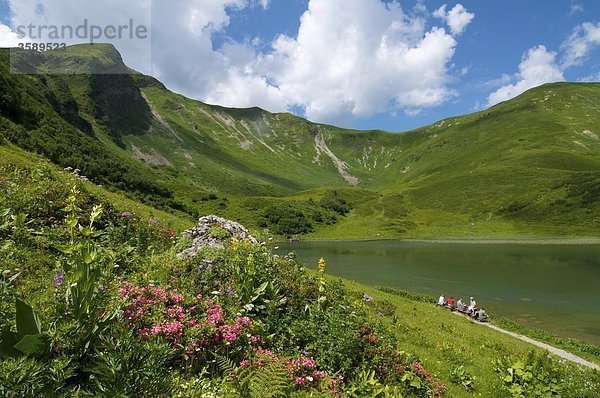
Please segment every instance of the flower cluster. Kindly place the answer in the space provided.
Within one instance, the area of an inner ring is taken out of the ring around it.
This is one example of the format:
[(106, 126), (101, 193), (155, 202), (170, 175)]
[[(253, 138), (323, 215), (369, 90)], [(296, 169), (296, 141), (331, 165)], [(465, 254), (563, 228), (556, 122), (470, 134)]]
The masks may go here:
[(339, 378), (330, 378), (327, 372), (318, 369), (315, 360), (311, 357), (304, 356), (293, 358), (289, 358), (275, 354), (274, 352), (268, 349), (254, 349), (254, 356), (250, 359), (246, 359), (240, 362), (241, 367), (251, 366), (258, 369), (264, 366), (273, 364), (280, 365), (290, 376), (297, 388), (302, 389), (315, 387), (321, 382), (326, 382), (328, 387), (337, 388), (343, 379)]
[(323, 379), (328, 375), (325, 371), (316, 371), (316, 364), (313, 358), (305, 357), (300, 357), (286, 360), (285, 367), (288, 372), (294, 379), (295, 384), (298, 386), (305, 386), (317, 381)]
[(430, 396), (437, 397), (443, 396), (447, 387), (434, 379), (429, 372), (425, 369), (420, 361), (409, 358), (406, 354), (395, 349), (388, 345), (381, 344), (367, 351), (367, 355), (379, 379), (386, 384), (393, 384), (417, 378), (422, 381), (416, 384), (422, 387), (417, 387), (409, 386), (409, 388), (414, 388), (422, 393), (427, 390)]
[(211, 298), (205, 299), (200, 294), (194, 299), (186, 301), (185, 296), (175, 291), (169, 291), (150, 285), (143, 287), (137, 287), (129, 283), (125, 282), (119, 292), (125, 303), (123, 314), (140, 337), (144, 338), (155, 337), (160, 337), (169, 342), (175, 347), (184, 349), (188, 355), (192, 356), (204, 347), (217, 345), (228, 346), (237, 343), (250, 343), (258, 341), (258, 336), (252, 336), (250, 332), (252, 328), (252, 320), (246, 316), (237, 316), (232, 319), (227, 319), (221, 306)]

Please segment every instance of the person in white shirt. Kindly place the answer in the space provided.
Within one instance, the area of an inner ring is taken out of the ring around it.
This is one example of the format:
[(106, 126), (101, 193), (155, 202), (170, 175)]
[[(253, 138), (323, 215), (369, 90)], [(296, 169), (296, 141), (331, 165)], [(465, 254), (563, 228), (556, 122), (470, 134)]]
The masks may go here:
[(437, 305), (444, 306), (446, 302), (445, 299), (444, 294), (443, 294), (439, 297)]
[(476, 306), (476, 302), (474, 298), (472, 297), (470, 297), (470, 303), (467, 309), (467, 312), (472, 313), (470, 314), (474, 313)]

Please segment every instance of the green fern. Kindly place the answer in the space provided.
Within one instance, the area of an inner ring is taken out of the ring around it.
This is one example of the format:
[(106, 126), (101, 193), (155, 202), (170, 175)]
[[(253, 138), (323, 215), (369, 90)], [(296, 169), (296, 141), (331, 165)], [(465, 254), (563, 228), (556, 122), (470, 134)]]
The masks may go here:
[(217, 363), (220, 370), (234, 387), (241, 398), (273, 398), (288, 397), (292, 384), (288, 374), (281, 364), (277, 363), (270, 363), (260, 368), (255, 368), (251, 366), (245, 366), (239, 367), (230, 359), (225, 357), (217, 356)]

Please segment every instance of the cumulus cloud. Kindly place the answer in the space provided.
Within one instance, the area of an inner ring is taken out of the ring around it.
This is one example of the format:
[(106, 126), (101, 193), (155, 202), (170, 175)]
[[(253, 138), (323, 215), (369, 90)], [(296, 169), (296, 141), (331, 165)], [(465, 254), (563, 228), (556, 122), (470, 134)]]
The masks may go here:
[[(201, 66), (184, 63), (174, 64), (167, 62), (173, 55), (165, 55), (164, 63), (155, 57), (160, 76), (178, 90), (209, 102), (230, 106), (260, 106), (273, 111), (302, 109), (306, 117), (316, 121), (349, 125), (357, 118), (372, 116), (377, 113), (402, 109), (415, 115), (421, 108), (439, 105), (454, 94), (448, 87), (448, 66), (458, 42), (441, 28), (426, 29), (426, 18), (422, 13), (406, 14), (397, 2), (385, 4), (379, 0), (311, 0), (307, 11), (302, 15), (298, 32), (293, 36), (279, 35), (266, 52), (259, 52), (251, 41), (246, 43), (228, 43), (215, 51), (209, 46), (211, 31), (204, 31), (202, 38), (207, 42), (203, 48)], [(164, 35), (155, 31), (155, 37)]]
[(568, 38), (561, 46), (561, 48), (565, 54), (563, 64), (564, 68), (580, 64), (594, 48), (600, 45), (600, 22), (595, 24), (594, 23), (586, 22), (576, 27)]
[[(272, 111), (302, 109), (307, 117), (315, 121), (350, 124), (356, 118), (368, 117), (380, 112), (401, 110), (409, 114), (416, 114), (422, 109), (439, 105), (455, 94), (448, 86), (450, 65), (457, 43), (456, 39), (442, 28), (427, 26), (430, 16), (422, 2), (405, 12), (398, 1), (366, 0), (309, 0), (307, 11), (302, 15), (298, 31), (292, 35), (280, 35), (270, 44), (259, 44), (251, 37), (242, 43), (226, 39), (224, 44), (215, 47), (215, 37), (221, 37), (229, 24), (232, 11), (253, 7), (269, 8), (270, 0), (179, 0), (175, 6), (170, 2), (144, 0), (129, 4), (120, 0), (107, 0), (97, 4), (90, 0), (70, 0), (70, 7), (55, 7), (50, 0), (12, 0), (11, 4), (15, 15), (13, 22), (46, 24), (77, 23), (87, 18), (97, 24), (119, 23), (122, 19), (151, 20), (152, 49), (132, 43), (115, 43), (129, 66), (159, 78), (170, 88), (185, 95), (225, 106), (260, 106)], [(461, 34), (474, 16), (458, 4), (444, 16), (454, 36)]]
[(22, 40), (20, 37), (7, 26), (3, 24), (0, 24), (0, 48), (16, 47)]
[(436, 17), (446, 22), (448, 25), (453, 35), (457, 36), (463, 33), (466, 28), (474, 18), (476, 16), (474, 14), (469, 12), (460, 4), (456, 4), (450, 11), (446, 12), (447, 6), (445, 3), (432, 14)]
[(424, 18), (407, 16), (398, 3), (385, 4), (377, 0), (312, 0), (306, 13), (302, 16), (300, 29), (296, 37), (280, 36), (274, 44), (274, 51), (266, 59), (276, 84), (290, 102), (305, 109), (307, 117), (316, 120), (331, 122), (372, 115), (388, 108), (413, 108), (439, 105), (451, 94), (446, 86), (447, 78), (447, 64), (453, 55), (456, 41), (438, 27), (426, 32)]
[(523, 57), (519, 67), (519, 73), (516, 75), (518, 80), (514, 83), (505, 85), (488, 96), (488, 104), (490, 106), (514, 97), (529, 89), (545, 83), (560, 81), (564, 81), (564, 77), (561, 69), (556, 61), (556, 53), (548, 51), (545, 46), (540, 45), (529, 49)]

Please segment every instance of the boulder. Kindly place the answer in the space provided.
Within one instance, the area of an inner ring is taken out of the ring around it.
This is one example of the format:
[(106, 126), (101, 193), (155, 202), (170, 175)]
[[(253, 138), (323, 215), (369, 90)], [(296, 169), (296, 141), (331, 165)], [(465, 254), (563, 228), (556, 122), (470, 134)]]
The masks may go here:
[(238, 223), (215, 215), (210, 215), (199, 218), (197, 226), (183, 232), (181, 236), (189, 237), (192, 241), (192, 246), (178, 254), (181, 257), (192, 258), (196, 256), (197, 252), (205, 248), (221, 248), (227, 242), (233, 239), (238, 240), (248, 240), (253, 243), (257, 243), (257, 241), (249, 232), (245, 227)]

